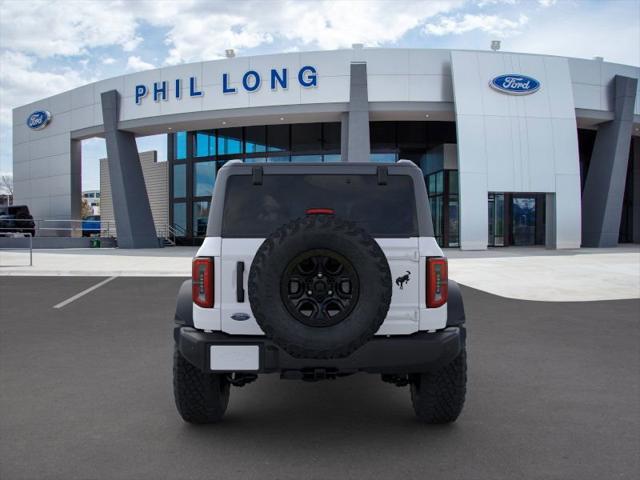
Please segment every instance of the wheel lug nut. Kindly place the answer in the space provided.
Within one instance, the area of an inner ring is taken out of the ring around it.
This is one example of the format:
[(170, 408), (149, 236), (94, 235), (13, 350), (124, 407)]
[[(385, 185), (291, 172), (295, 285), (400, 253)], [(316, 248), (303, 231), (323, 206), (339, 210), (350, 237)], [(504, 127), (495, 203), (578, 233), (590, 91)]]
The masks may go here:
[(312, 295), (313, 292), (310, 290), (308, 290), (307, 294), (310, 295)]
[(323, 274), (321, 273), (319, 273), (317, 274), (318, 278), (322, 278), (323, 276)]
[(332, 290), (329, 290), (328, 293), (328, 295), (332, 295), (333, 294)]

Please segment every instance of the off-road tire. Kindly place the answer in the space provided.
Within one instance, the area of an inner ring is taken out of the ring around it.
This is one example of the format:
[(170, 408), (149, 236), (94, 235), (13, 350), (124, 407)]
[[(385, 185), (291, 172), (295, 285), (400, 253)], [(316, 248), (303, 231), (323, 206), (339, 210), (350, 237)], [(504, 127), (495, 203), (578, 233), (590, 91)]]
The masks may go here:
[(454, 422), (462, 411), (466, 393), (466, 349), (463, 345), (463, 348), (455, 359), (449, 364), (434, 372), (415, 374), (410, 377), (411, 387), (410, 385), (412, 403), (416, 416), (422, 421), (429, 424), (442, 424)]
[(226, 411), (229, 399), (230, 385), (225, 375), (204, 373), (190, 363), (180, 354), (179, 349), (175, 346), (174, 351), (173, 384), (175, 401), (177, 409), (184, 421), (195, 424), (206, 424), (219, 422), (223, 417)]
[[(339, 358), (347, 356), (372, 338), (383, 322), (387, 314), (391, 300), (392, 290), (391, 274), (385, 254), (375, 240), (364, 230), (352, 222), (342, 220), (332, 215), (310, 215), (292, 221), (280, 227), (265, 240), (259, 248), (251, 266), (248, 282), (249, 301), (257, 322), (266, 335), (291, 355), (300, 358)], [(306, 325), (295, 318), (286, 307), (281, 295), (281, 281), (288, 264), (298, 255), (316, 249), (330, 250), (346, 258), (356, 272), (359, 284), (359, 295), (355, 306), (348, 316), (336, 324), (319, 327)]]

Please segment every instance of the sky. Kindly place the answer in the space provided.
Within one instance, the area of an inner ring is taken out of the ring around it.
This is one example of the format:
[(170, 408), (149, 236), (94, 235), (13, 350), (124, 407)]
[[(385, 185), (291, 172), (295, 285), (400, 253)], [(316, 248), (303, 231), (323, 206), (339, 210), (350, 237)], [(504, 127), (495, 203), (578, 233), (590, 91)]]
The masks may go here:
[[(503, 51), (547, 54), (585, 58), (602, 57), (607, 61), (640, 66), (640, 0), (235, 0), (100, 0), (47, 1), (0, 0), (0, 174), (12, 173), (12, 108), (95, 81), (128, 73), (170, 65), (223, 58), (225, 49), (233, 48), (238, 56), (301, 51), (347, 48), (357, 42), (372, 47), (488, 49), (492, 39), (501, 40)], [(103, 139), (83, 141), (83, 190), (99, 187), (98, 159), (106, 156)], [(158, 149), (160, 159), (166, 158), (166, 141), (163, 135), (139, 139), (139, 150)]]

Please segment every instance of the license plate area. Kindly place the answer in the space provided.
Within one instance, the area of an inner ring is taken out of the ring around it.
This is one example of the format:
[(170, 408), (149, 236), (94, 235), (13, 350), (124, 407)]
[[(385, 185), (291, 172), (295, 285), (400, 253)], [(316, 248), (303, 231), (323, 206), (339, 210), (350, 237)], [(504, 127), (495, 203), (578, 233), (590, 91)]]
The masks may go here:
[(211, 371), (225, 371), (229, 372), (242, 371), (255, 371), (259, 370), (259, 364), (260, 350), (258, 345), (210, 345), (210, 367)]

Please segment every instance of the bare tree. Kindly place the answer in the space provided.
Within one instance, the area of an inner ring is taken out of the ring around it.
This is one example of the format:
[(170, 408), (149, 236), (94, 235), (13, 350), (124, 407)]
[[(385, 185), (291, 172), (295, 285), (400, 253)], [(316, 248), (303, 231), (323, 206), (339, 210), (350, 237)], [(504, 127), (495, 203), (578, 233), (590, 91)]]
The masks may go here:
[(1, 193), (5, 193), (11, 196), (14, 194), (13, 177), (12, 175), (2, 175), (0, 178), (0, 188), (2, 191)]
[(85, 218), (90, 215), (92, 215), (93, 211), (92, 208), (86, 199), (82, 199), (81, 214), (81, 218)]

